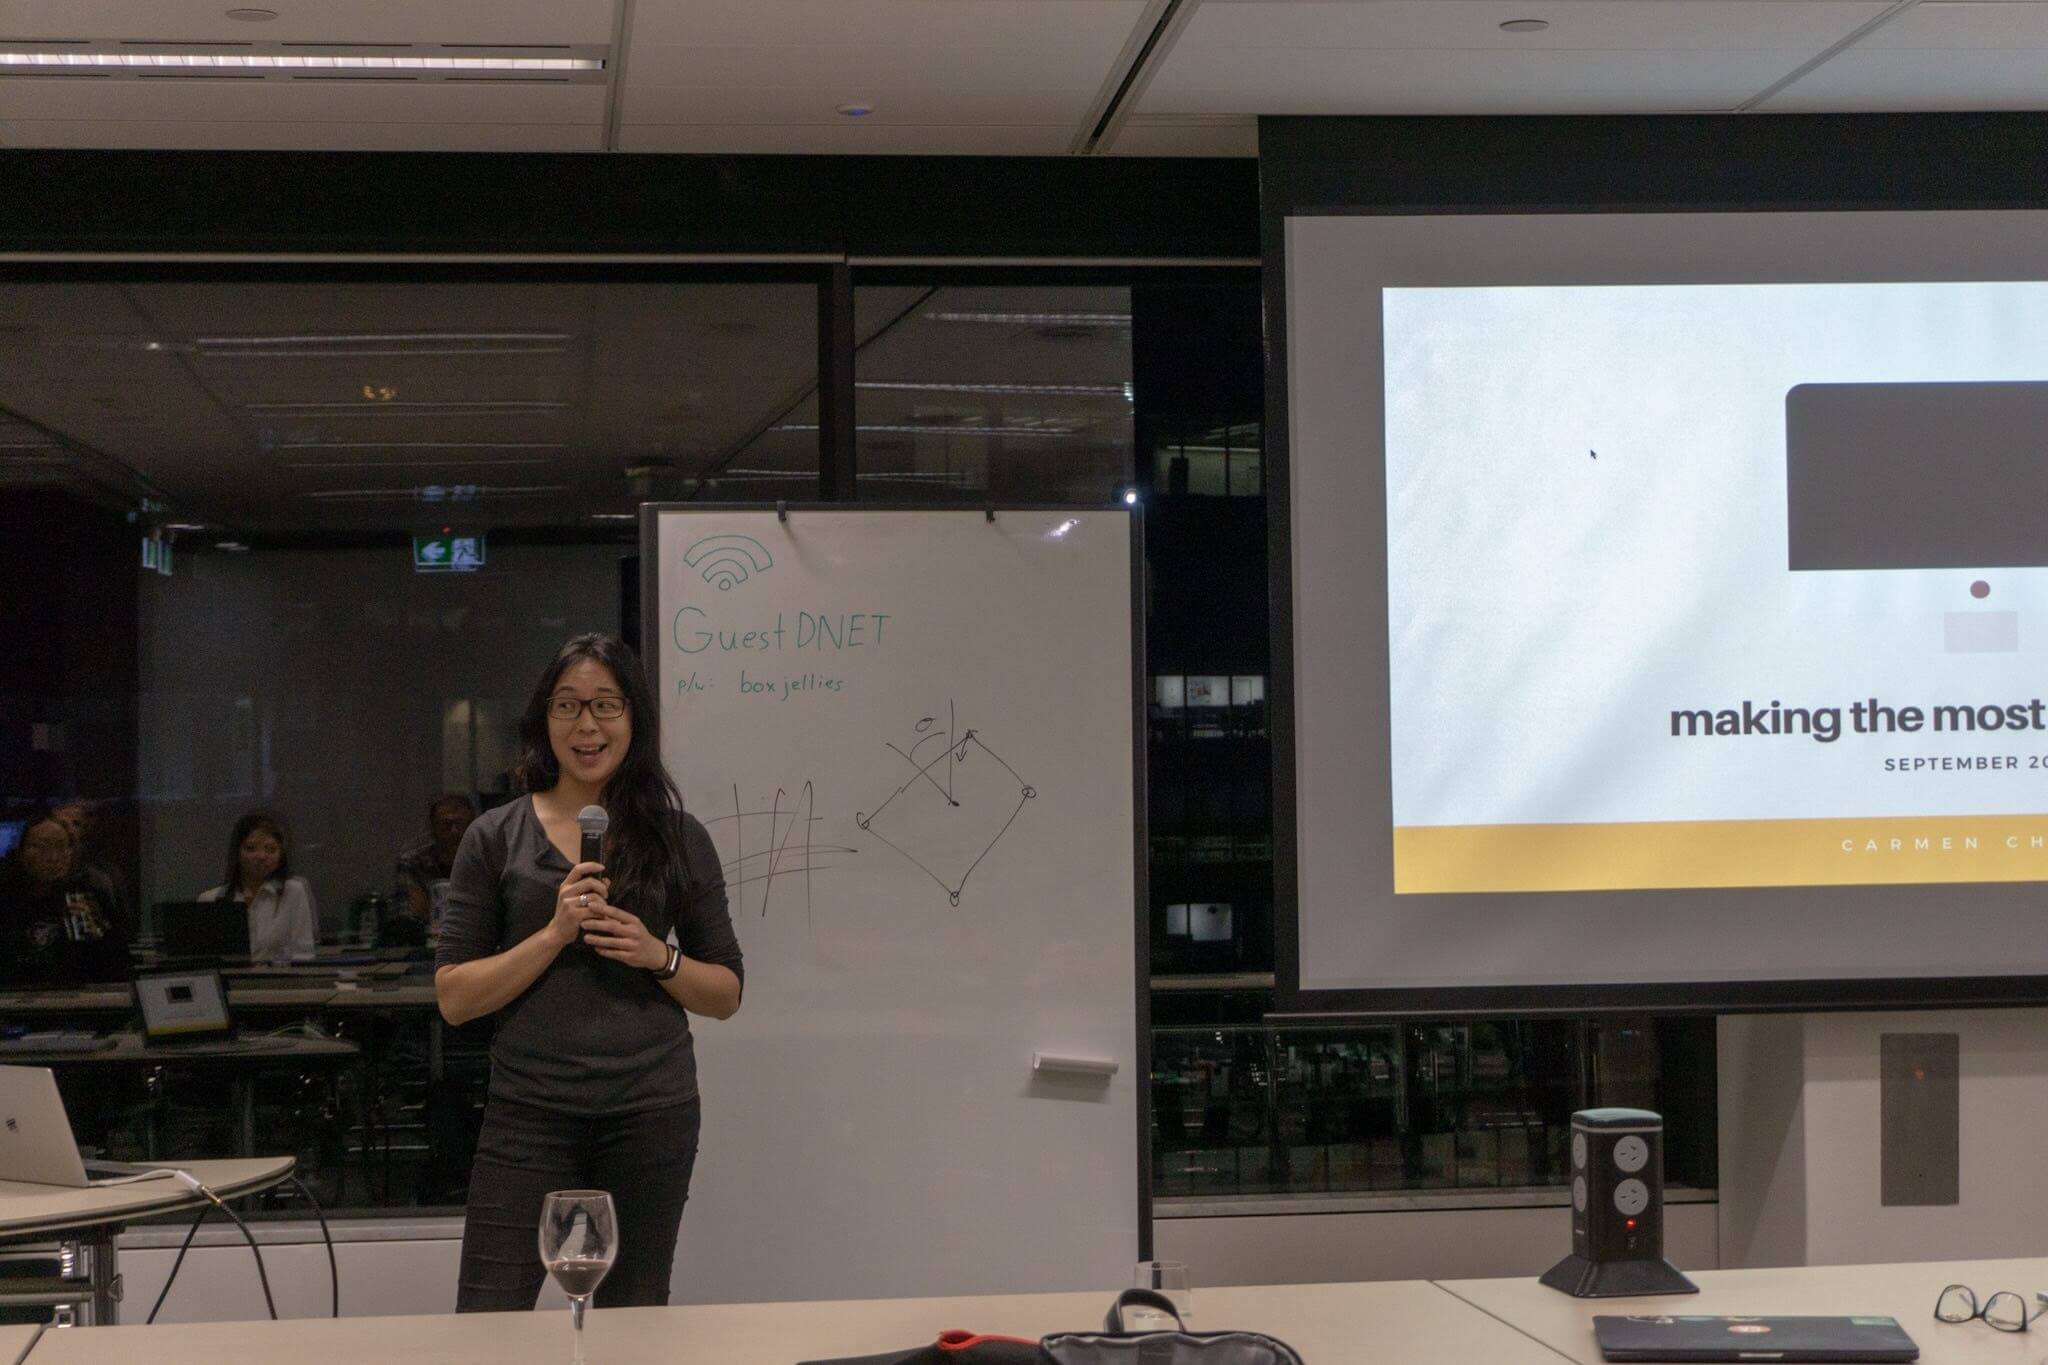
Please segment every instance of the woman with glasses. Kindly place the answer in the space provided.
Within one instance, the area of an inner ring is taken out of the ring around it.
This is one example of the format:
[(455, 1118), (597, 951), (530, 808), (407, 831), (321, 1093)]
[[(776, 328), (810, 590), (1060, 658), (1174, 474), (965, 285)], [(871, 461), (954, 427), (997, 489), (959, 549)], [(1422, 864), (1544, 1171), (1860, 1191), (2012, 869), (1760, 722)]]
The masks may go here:
[[(464, 834), (451, 873), (434, 982), (441, 1012), (454, 1025), (495, 1015), (490, 1092), (469, 1185), (457, 1311), (532, 1309), (545, 1276), (535, 1233), (546, 1193), (571, 1188), (607, 1190), (617, 1206), (619, 1255), (595, 1294), (598, 1307), (666, 1304), (675, 1243), (697, 1149), (700, 1112), (689, 1014), (729, 1018), (740, 1004), (742, 966), (716, 850), (702, 824), (685, 814), (658, 752), (654, 704), (638, 661), (616, 637), (590, 633), (570, 639), (540, 677), (520, 722), (526, 794), (479, 817)], [(601, 862), (580, 862), (579, 810), (602, 806), (610, 818)]]

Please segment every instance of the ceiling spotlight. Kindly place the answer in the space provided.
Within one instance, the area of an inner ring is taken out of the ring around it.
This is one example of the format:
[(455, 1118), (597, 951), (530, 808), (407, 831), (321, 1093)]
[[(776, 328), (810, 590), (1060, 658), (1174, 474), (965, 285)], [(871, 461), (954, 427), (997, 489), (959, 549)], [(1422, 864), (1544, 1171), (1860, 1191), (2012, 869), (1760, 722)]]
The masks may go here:
[(1550, 26), (1549, 21), (1541, 19), (1515, 19), (1501, 22), (1498, 27), (1504, 32), (1520, 34), (1542, 32)]
[(276, 19), (280, 16), (277, 11), (264, 8), (245, 7), (228, 9), (225, 13), (228, 19), (246, 22), (268, 22)]
[(836, 112), (843, 117), (852, 118), (863, 118), (873, 113), (873, 106), (871, 102), (863, 101), (853, 101), (836, 106)]

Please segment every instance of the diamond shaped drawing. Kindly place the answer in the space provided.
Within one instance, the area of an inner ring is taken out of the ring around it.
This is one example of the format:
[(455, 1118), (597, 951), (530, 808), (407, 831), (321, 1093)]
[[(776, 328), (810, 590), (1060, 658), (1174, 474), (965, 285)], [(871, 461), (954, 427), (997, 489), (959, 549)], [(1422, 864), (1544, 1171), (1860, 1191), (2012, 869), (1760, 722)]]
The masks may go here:
[(908, 744), (886, 743), (877, 779), (882, 782), (873, 808), (855, 813), (855, 824), (921, 871), (946, 892), (950, 904), (958, 906), (974, 872), (1011, 829), (1037, 792), (974, 728), (960, 728), (952, 706), (945, 724), (930, 716), (919, 721)]

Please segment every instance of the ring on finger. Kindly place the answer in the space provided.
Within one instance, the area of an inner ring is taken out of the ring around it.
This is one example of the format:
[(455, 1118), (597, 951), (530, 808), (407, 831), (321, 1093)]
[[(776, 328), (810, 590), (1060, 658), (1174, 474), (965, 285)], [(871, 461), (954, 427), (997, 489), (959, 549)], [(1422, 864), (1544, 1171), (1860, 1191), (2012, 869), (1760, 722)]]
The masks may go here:
[(589, 904), (589, 895), (585, 893), (578, 896), (578, 907), (587, 909)]

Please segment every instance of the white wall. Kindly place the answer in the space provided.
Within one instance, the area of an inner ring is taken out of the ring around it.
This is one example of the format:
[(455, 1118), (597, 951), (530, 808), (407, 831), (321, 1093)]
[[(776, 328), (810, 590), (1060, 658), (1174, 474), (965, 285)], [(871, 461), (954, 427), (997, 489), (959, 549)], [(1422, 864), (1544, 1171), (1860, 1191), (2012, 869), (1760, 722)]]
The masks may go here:
[[(2048, 1010), (2020, 1009), (1724, 1017), (1719, 1021), (1720, 1239), (1724, 1264), (1731, 1267), (2035, 1256), (2048, 1252), (2048, 1181), (2042, 1174), (2044, 1118), (2048, 1118)], [(1886, 1033), (1958, 1033), (1960, 1039), (1960, 1200), (1955, 1206), (1884, 1207), (1881, 1202), (1880, 1037)]]
[[(139, 790), (142, 834), (142, 903), (187, 898), (220, 881), (231, 823), (252, 806), (276, 809), (294, 833), (293, 863), (312, 883), (328, 929), (340, 926), (356, 893), (390, 890), (396, 851), (426, 838), (426, 803), (455, 775), (466, 777), (467, 744), (444, 756), (444, 726), (451, 701), (477, 699), (500, 743), (538, 673), (564, 639), (579, 631), (619, 629), (619, 547), (491, 546), (487, 568), (474, 574), (416, 574), (407, 548), (180, 555), (173, 578), (144, 575), (141, 606)], [(479, 780), (488, 783), (504, 759), (488, 742)]]
[[(1562, 1203), (1538, 1206), (1470, 1209), (1399, 1210), (1299, 1215), (1154, 1219), (1155, 1256), (1186, 1262), (1195, 1284), (1269, 1284), (1538, 1275), (1570, 1251), (1569, 1211)], [(1666, 1257), (1682, 1269), (1713, 1269), (1719, 1265), (1715, 1205), (1710, 1202), (1669, 1202), (1666, 1207)]]

